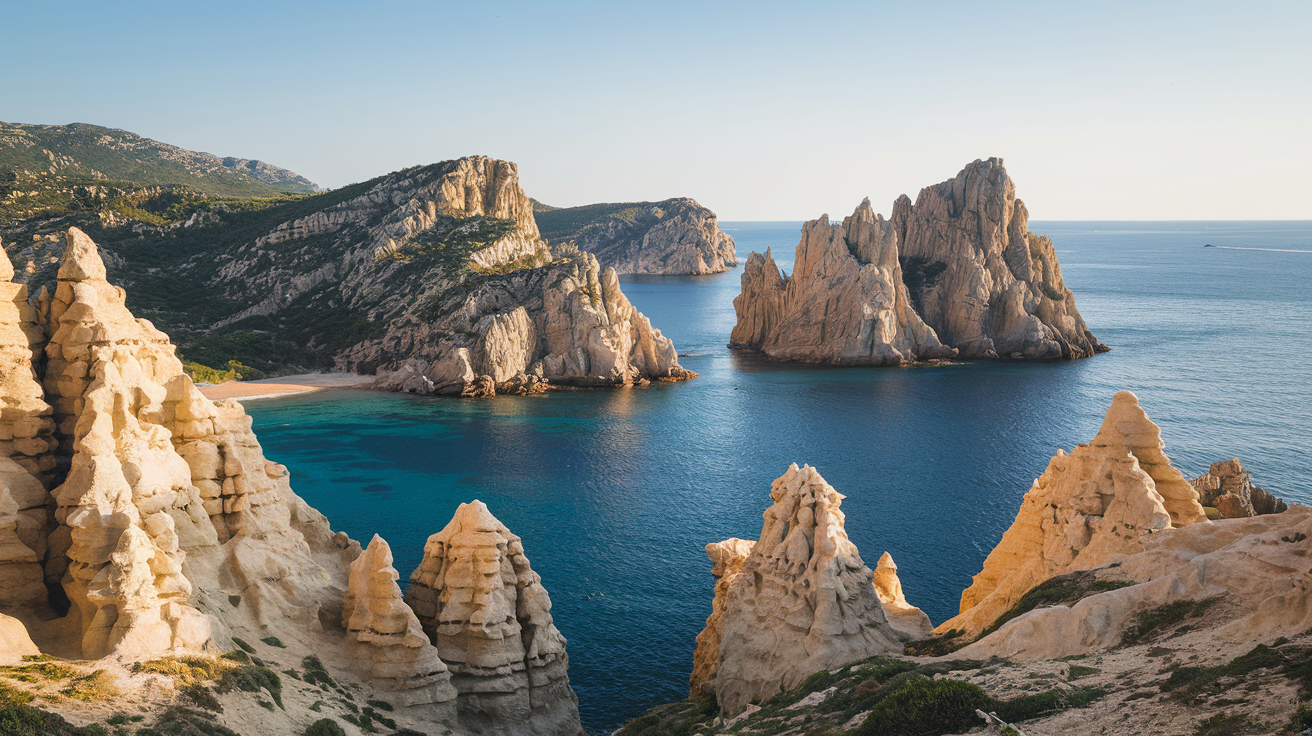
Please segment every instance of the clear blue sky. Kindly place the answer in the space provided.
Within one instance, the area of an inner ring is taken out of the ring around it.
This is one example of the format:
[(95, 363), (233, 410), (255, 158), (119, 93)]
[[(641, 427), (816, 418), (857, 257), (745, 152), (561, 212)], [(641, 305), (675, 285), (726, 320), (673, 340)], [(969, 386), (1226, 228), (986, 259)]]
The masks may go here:
[(0, 121), (43, 123), (87, 122), (125, 129), (187, 148), (265, 160), (333, 188), (410, 165), (480, 153), (517, 161), (529, 195), (558, 206), (691, 195), (727, 219), (801, 219), (849, 213), (865, 195), (886, 215), (896, 195), (949, 178), (975, 157), (1003, 156), (1034, 219), (1312, 219), (1312, 2), (917, 3), (672, 2), (674, 3), (130, 2), (6, 2), (0, 22)]

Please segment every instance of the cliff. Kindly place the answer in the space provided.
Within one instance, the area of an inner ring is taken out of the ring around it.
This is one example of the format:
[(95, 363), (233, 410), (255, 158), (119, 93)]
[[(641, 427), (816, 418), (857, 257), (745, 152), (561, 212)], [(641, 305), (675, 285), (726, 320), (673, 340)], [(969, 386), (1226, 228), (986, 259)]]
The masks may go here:
[[(928, 627), (899, 631), (886, 616), (873, 572), (865, 565), (844, 531), (844, 517), (839, 508), (842, 497), (810, 466), (799, 468), (794, 464), (771, 485), (772, 506), (766, 511), (760, 540), (754, 543), (733, 539), (706, 546), (717, 578), (715, 602), (705, 630), (698, 638), (690, 687), (694, 694), (713, 691), (721, 712), (733, 716), (785, 689), (794, 688), (815, 671), (845, 665), (875, 655), (901, 652), (903, 641), (928, 634)], [(899, 605), (899, 614), (910, 613), (893, 567), (883, 566), (880, 578), (889, 601)]]
[(536, 215), (542, 234), (553, 242), (571, 241), (584, 251), (593, 253), (604, 268), (613, 268), (620, 274), (704, 275), (723, 272), (738, 264), (733, 238), (719, 229), (715, 213), (689, 198), (675, 198), (662, 201), (590, 205), (572, 208), (539, 208)]
[[(548, 734), (578, 734), (576, 701), (568, 685), (563, 637), (548, 634), (551, 685), (533, 690), (542, 711), (500, 711), (474, 720), (460, 716), (451, 671), (472, 657), (477, 641), (432, 641), (403, 599), (387, 543), (377, 536), (365, 551), (292, 492), (287, 468), (267, 460), (239, 403), (204, 399), (184, 372), (166, 335), (127, 310), (124, 290), (110, 283), (98, 248), (82, 231), (70, 229), (55, 291), (28, 305), (0, 260), (0, 291), (13, 298), (0, 303), (0, 353), (8, 361), (0, 391), (0, 470), (0, 575), (6, 594), (0, 605), (0, 665), (27, 656), (73, 660), (42, 671), (61, 688), (95, 688), (76, 698), (47, 698), (49, 705), (74, 723), (96, 722), (109, 715), (107, 702), (125, 694), (121, 705), (173, 733), (206, 726), (206, 733), (300, 733), (314, 721), (336, 717), (369, 733), (379, 724), (464, 734), (494, 728)], [(0, 705), (23, 718), (45, 719), (25, 703), (33, 695), (49, 695), (42, 680), (20, 678), (0, 688)], [(544, 633), (551, 619), (533, 618)], [(539, 607), (550, 608), (539, 585)]]
[[(321, 195), (258, 205), (239, 211), (210, 212), (190, 227), (143, 228), (101, 224), (90, 229), (103, 241), (109, 272), (126, 284), (133, 307), (176, 335), (187, 359), (210, 366), (236, 360), (262, 371), (340, 370), (379, 375), (382, 389), (484, 396), (499, 391), (532, 392), (556, 384), (621, 385), (691, 377), (678, 363), (674, 346), (627, 303), (613, 275), (589, 256), (569, 247), (550, 250), (542, 239), (514, 164), (480, 156), (408, 169)], [(49, 249), (24, 249), (37, 284)]]
[(1027, 232), (1028, 214), (999, 158), (971, 163), (953, 180), (922, 190), (914, 205), (905, 195), (898, 199), (888, 222), (873, 213), (867, 199), (841, 226), (830, 224), (826, 216), (804, 225), (792, 276), (782, 277), (770, 258), (749, 257), (742, 279), (742, 292), (734, 301), (738, 319), (730, 340), (731, 347), (754, 349), (779, 360), (885, 365), (948, 357), (1047, 360), (1084, 358), (1106, 350), (1086, 327), (1062, 279), (1051, 239)]

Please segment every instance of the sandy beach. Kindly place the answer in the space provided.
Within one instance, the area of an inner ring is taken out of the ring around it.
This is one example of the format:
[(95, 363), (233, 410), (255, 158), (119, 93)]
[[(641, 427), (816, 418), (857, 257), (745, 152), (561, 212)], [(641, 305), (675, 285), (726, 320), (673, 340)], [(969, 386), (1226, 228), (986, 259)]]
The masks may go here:
[(199, 391), (209, 399), (235, 399), (240, 401), (283, 397), (331, 388), (344, 388), (363, 387), (372, 381), (375, 377), (349, 373), (321, 373), (317, 374), (304, 374), (248, 381), (230, 381), (219, 384), (200, 386)]

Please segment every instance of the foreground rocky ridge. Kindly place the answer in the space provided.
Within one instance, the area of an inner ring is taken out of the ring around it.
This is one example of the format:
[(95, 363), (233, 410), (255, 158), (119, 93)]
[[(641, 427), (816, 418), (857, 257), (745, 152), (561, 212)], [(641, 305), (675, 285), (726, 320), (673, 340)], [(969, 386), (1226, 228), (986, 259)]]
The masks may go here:
[[(961, 614), (901, 650), (863, 654), (846, 645), (863, 627), (867, 636), (884, 635), (907, 604), (890, 558), (881, 560), (872, 580), (888, 623), (863, 621), (852, 627), (811, 628), (806, 651), (833, 655), (825, 664), (797, 677), (788, 666), (799, 637), (773, 635), (808, 618), (772, 621), (769, 611), (796, 610), (812, 593), (781, 596), (746, 572), (754, 543), (734, 540), (707, 545), (717, 579), (712, 615), (698, 639), (690, 700), (657, 708), (620, 730), (621, 736), (643, 736), (674, 732), (697, 734), (856, 734), (1055, 733), (1162, 734), (1301, 732), (1312, 722), (1312, 510), (1257, 492), (1237, 460), (1219, 463), (1191, 485), (1167, 459), (1159, 432), (1130, 392), (1117, 393), (1097, 437), (1069, 453), (1060, 450), (1027, 495), (1017, 517), (962, 597)], [(1229, 517), (1208, 520), (1199, 491), (1258, 500)], [(870, 570), (846, 564), (860, 582), (802, 586), (802, 591), (840, 591), (850, 597), (843, 611), (859, 611), (849, 600), (869, 587)], [(723, 634), (732, 619), (745, 615), (757, 622), (755, 639), (732, 641)], [(731, 693), (773, 674), (776, 688), (760, 687), (748, 705)], [(724, 668), (723, 662), (748, 656), (768, 665), (749, 672)], [(739, 585), (756, 589), (754, 600), (732, 598)], [(801, 515), (789, 528), (801, 538), (809, 527)], [(797, 568), (802, 578), (822, 568)], [(780, 482), (798, 474), (795, 465)]]
[(594, 254), (603, 268), (613, 268), (620, 274), (700, 275), (721, 273), (738, 264), (733, 238), (719, 229), (715, 213), (689, 198), (674, 198), (663, 201), (589, 205), (571, 208), (552, 208), (537, 206), (537, 219), (544, 235), (554, 242), (573, 242), (582, 250)]
[(1051, 240), (1027, 231), (1028, 214), (999, 158), (970, 163), (955, 179), (922, 190), (914, 204), (904, 195), (896, 201), (889, 221), (874, 214), (867, 199), (839, 226), (825, 216), (804, 225), (792, 276), (782, 276), (770, 255), (751, 254), (742, 277), (742, 292), (734, 301), (738, 320), (731, 336), (730, 347), (756, 349), (777, 360), (888, 365), (951, 357), (1032, 360), (1079, 359), (1107, 350), (1086, 327), (1062, 278)]
[[(57, 289), (28, 304), (21, 289), (6, 288), (0, 324), (6, 366), (0, 391), (0, 497), (0, 659), (4, 675), (25, 655), (78, 661), (40, 670), (51, 678), (97, 683), (85, 697), (53, 700), (53, 707), (73, 722), (96, 721), (125, 706), (165, 722), (212, 720), (246, 733), (292, 733), (333, 714), (365, 731), (370, 718), (432, 732), (579, 733), (576, 701), (567, 681), (563, 637), (551, 634), (552, 678), (534, 678), (519, 687), (543, 712), (484, 707), (476, 722), (463, 716), (451, 669), (469, 659), (472, 643), (461, 631), (482, 626), (481, 617), (454, 620), (443, 632), (454, 639), (433, 642), (402, 597), (387, 544), (377, 536), (364, 551), (291, 491), (287, 469), (266, 459), (239, 403), (204, 399), (189, 380), (165, 335), (127, 311), (124, 290), (110, 284), (95, 244), (77, 229), (69, 231)], [(532, 609), (509, 611), (510, 620), (549, 624), (550, 600), (538, 584)], [(0, 689), (0, 704), (22, 715), (28, 688), (6, 679)], [(370, 708), (323, 706), (335, 697), (338, 703), (369, 699)], [(537, 581), (520, 551), (520, 578)], [(0, 260), (0, 283), (10, 286), (8, 260)], [(448, 600), (439, 596), (437, 615), (448, 613)], [(240, 693), (267, 693), (273, 704)], [(207, 716), (191, 715), (190, 707), (215, 711)], [(544, 656), (537, 646), (523, 658)]]

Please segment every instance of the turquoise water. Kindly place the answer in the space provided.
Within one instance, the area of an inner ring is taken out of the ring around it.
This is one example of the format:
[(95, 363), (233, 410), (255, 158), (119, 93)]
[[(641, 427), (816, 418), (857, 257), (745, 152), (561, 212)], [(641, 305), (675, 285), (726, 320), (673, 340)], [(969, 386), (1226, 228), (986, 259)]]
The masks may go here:
[[(955, 613), (959, 595), (1012, 520), (1021, 497), (1058, 447), (1070, 448), (1093, 437), (1114, 391), (1131, 388), (1163, 430), (1168, 452), (1190, 478), (1216, 460), (1241, 457), (1264, 488), (1293, 501), (1312, 502), (1312, 223), (1035, 223), (1030, 229), (1053, 236), (1067, 283), (1092, 331), (1114, 351), (1085, 361), (1037, 365), (993, 363), (898, 369), (834, 368), (767, 364), (726, 350), (741, 269), (712, 277), (632, 277), (621, 280), (631, 301), (676, 342), (683, 365), (702, 374), (692, 382), (641, 389), (560, 391), (547, 396), (467, 401), (345, 391), (247, 404), (267, 456), (290, 467), (295, 490), (356, 540), (367, 541), (375, 531), (390, 541), (404, 579), (418, 563), (426, 537), (444, 527), (460, 502), (479, 498), (518, 535), (551, 595), (557, 625), (569, 640), (570, 672), (586, 728), (599, 734), (659, 703), (685, 696), (694, 640), (709, 612), (713, 582), (702, 546), (731, 536), (757, 538), (770, 483), (792, 462), (811, 463), (843, 494), (848, 533), (869, 563), (891, 550), (909, 599), (938, 623)], [(770, 245), (788, 272), (800, 223), (723, 223), (738, 242), (740, 257)]]

